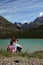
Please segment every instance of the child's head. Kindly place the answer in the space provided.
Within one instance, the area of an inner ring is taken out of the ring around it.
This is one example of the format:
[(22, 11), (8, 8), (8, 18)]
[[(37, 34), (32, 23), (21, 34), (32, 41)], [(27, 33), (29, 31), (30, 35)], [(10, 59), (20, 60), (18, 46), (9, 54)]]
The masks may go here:
[(13, 38), (12, 41), (16, 43), (18, 40), (15, 38)]

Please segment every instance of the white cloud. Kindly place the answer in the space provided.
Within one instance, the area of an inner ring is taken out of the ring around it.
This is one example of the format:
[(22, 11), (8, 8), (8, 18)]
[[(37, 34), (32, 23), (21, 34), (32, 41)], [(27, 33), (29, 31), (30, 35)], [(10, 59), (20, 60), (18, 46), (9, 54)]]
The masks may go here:
[[(35, 0), (30, 0), (32, 1), (28, 0), (30, 1), (26, 0), (25, 1), (23, 0), (18, 0), (15, 2), (16, 1), (8, 3), (4, 4), (5, 5), (0, 6), (0, 14), (4, 14), (2, 13), (7, 14), (12, 14), (19, 13), (17, 14), (22, 13), (26, 13), (24, 14), (34, 12), (37, 10), (34, 8), (40, 9), (41, 8), (42, 10), (43, 5), (42, 7), (42, 3), (37, 4), (37, 5), (34, 3), (31, 3), (31, 1), (33, 2)], [(8, 2), (8, 0), (5, 0), (5, 2)], [(1, 3), (3, 4), (3, 2)], [(41, 5), (41, 6), (40, 7), (40, 5)]]
[(43, 12), (41, 12), (39, 16), (42, 16), (43, 14)]
[[(8, 20), (13, 21), (20, 21), (26, 23), (24, 22), (28, 22), (38, 15), (39, 15), (39, 13), (40, 13), (40, 14), (40, 16), (43, 12), (41, 14), (40, 12), (42, 11), (43, 11), (43, 4), (42, 0), (41, 1), (39, 0), (0, 0), (0, 15), (1, 15), (5, 16)], [(40, 1), (40, 2), (39, 3), (39, 1)]]

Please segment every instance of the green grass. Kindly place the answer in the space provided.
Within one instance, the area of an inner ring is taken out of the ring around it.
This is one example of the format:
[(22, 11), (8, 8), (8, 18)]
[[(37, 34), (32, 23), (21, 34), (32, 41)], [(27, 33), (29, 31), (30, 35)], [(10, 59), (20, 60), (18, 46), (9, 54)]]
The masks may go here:
[(8, 52), (4, 50), (0, 50), (0, 57), (10, 57), (17, 56), (30, 58), (36, 58), (43, 59), (43, 53), (40, 52), (39, 54), (39, 52), (35, 53), (27, 53), (27, 52), (15, 53)]

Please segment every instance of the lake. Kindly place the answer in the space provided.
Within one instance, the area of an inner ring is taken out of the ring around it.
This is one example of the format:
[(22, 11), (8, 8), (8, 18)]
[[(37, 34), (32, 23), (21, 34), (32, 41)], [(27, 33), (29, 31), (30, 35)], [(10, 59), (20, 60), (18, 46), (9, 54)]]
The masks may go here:
[[(36, 51), (40, 51), (43, 50), (43, 39), (17, 39), (19, 40), (18, 43), (19, 44), (23, 46), (22, 52), (23, 51), (32, 52)], [(1, 48), (6, 49), (7, 47), (10, 43), (10, 40), (12, 39), (0, 39), (0, 50)]]

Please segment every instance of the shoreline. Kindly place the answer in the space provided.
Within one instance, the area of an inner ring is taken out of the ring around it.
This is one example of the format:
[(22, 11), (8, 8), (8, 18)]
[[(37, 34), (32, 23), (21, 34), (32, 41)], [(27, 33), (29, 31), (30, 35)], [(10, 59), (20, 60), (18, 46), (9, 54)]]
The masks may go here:
[(43, 65), (43, 51), (37, 51), (31, 54), (26, 52), (24, 53), (15, 53), (7, 52), (2, 50), (1, 52), (0, 50), (0, 65)]

